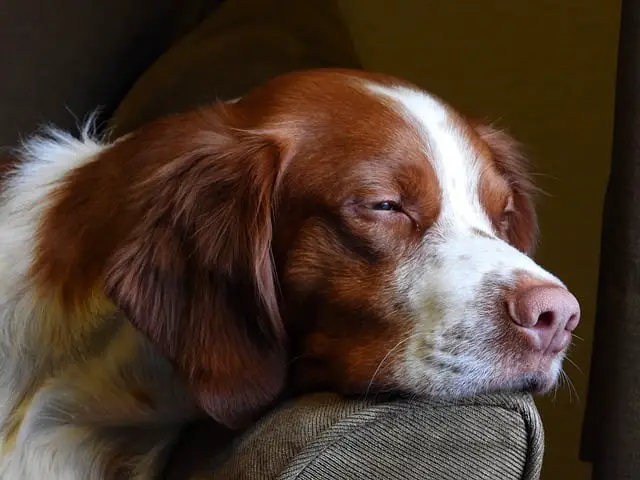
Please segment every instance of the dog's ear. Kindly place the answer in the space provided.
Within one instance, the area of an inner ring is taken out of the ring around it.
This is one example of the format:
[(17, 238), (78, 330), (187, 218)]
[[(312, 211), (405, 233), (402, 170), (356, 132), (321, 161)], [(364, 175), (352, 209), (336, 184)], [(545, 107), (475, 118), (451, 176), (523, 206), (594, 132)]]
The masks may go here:
[(486, 143), (499, 170), (508, 181), (513, 192), (513, 213), (511, 217), (507, 236), (510, 243), (523, 252), (529, 255), (533, 254), (536, 246), (538, 233), (538, 226), (534, 200), (536, 188), (531, 178), (528, 161), (516, 140), (506, 132), (477, 119), (471, 119), (471, 123), (480, 138)]
[(271, 250), (273, 205), (281, 162), (279, 149), (259, 134), (233, 128), (230, 114), (221, 108), (164, 120), (144, 128), (123, 141), (134, 154), (131, 161), (148, 165), (147, 173), (133, 185), (130, 210), (136, 214), (137, 225), (125, 244), (117, 251), (108, 267), (105, 282), (108, 295), (129, 317), (132, 323), (152, 341), (182, 372), (204, 410), (219, 422), (231, 427), (240, 425), (273, 401), (283, 386), (285, 374), (285, 336), (278, 308), (275, 276)]

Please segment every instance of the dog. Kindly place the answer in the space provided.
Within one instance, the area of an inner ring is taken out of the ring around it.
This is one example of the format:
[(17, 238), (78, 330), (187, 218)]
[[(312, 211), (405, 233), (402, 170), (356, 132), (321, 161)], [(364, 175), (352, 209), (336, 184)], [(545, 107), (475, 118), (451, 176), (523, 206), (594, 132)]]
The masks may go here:
[(56, 130), (31, 138), (13, 158), (6, 161), (0, 185), (0, 473), (1, 479), (150, 479), (158, 474), (183, 425), (204, 413), (229, 429), (248, 425), (285, 392), (329, 390), (348, 395), (387, 391), (450, 398), (504, 390), (547, 391), (554, 386), (581, 312), (577, 300), (560, 280), (532, 260), (537, 231), (530, 171), (515, 141), (502, 131), (457, 112), (444, 101), (403, 80), (381, 74), (345, 69), (314, 69), (280, 75), (233, 102), (221, 102), (157, 119), (113, 141), (92, 135), (89, 127), (78, 137)]

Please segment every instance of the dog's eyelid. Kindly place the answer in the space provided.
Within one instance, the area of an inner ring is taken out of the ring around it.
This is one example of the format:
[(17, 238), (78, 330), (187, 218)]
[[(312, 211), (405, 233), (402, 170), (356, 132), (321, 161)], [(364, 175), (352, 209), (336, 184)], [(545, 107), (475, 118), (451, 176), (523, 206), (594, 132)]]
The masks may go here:
[(372, 204), (371, 209), (378, 211), (385, 211), (402, 213), (403, 211), (402, 207), (399, 202), (392, 200), (382, 200), (384, 201), (379, 201)]

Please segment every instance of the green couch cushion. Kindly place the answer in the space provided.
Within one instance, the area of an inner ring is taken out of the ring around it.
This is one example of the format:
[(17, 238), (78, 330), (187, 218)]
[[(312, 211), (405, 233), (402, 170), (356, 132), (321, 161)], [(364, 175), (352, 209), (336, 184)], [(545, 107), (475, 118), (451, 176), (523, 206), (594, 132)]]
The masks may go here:
[(224, 452), (212, 457), (210, 464), (202, 468), (195, 478), (199, 480), (255, 479), (306, 480), (335, 479), (355, 480), (382, 479), (496, 480), (517, 479), (533, 480), (539, 478), (543, 455), (543, 430), (539, 414), (531, 397), (525, 394), (495, 395), (451, 402), (423, 399), (384, 401), (347, 400), (333, 394), (315, 394), (288, 402), (272, 412), (233, 442)]

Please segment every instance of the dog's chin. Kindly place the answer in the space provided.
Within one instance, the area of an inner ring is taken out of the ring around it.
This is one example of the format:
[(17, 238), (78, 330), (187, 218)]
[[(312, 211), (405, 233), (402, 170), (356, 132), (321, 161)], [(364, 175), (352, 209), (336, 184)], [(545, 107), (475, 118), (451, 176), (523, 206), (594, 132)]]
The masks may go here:
[(549, 374), (537, 374), (530, 374), (526, 375), (518, 382), (519, 386), (517, 390), (537, 395), (543, 395), (549, 393), (557, 384), (557, 377)]
[(451, 385), (447, 388), (436, 389), (433, 396), (439, 397), (445, 399), (450, 399), (472, 397), (480, 395), (515, 392), (520, 392), (529, 393), (533, 395), (545, 395), (554, 389), (558, 382), (558, 374), (551, 371), (538, 371), (536, 372), (529, 372), (512, 375), (495, 375), (485, 381), (479, 380), (474, 386), (473, 382), (462, 382), (463, 388), (459, 385)]
[(543, 355), (542, 358), (537, 359), (537, 367), (534, 371), (526, 370), (520, 373), (516, 373), (514, 379), (518, 390), (530, 393), (536, 395), (543, 395), (548, 393), (554, 389), (558, 383), (564, 354), (558, 354), (554, 355)]
[(504, 392), (512, 391), (529, 393), (533, 395), (545, 395), (554, 389), (558, 383), (559, 374), (554, 369), (517, 374), (508, 379), (506, 376), (502, 380), (498, 377), (492, 384), (489, 393)]
[(407, 368), (405, 375), (396, 377), (396, 381), (387, 391), (405, 392), (413, 396), (435, 398), (446, 401), (485, 395), (519, 392), (524, 392), (536, 395), (544, 395), (553, 390), (558, 384), (563, 359), (563, 355), (543, 356), (538, 355), (529, 357), (519, 357), (517, 362), (511, 358), (498, 363), (485, 362), (481, 370), (476, 367), (477, 363), (468, 367), (460, 364), (439, 370), (433, 368), (424, 368), (424, 362), (415, 361), (409, 364), (412, 368)]
[(490, 393), (510, 391), (526, 392), (535, 395), (543, 395), (549, 393), (558, 385), (564, 353), (552, 354), (534, 352), (526, 353), (520, 352), (517, 361), (511, 360), (501, 362), (492, 369), (485, 384)]

